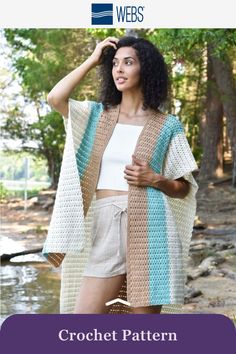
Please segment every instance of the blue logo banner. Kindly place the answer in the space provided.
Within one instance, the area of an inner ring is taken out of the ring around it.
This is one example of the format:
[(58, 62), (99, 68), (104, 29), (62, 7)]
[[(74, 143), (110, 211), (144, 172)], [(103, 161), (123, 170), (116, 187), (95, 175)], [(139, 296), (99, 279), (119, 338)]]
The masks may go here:
[(111, 3), (106, 3), (102, 4), (96, 3), (94, 3), (90, 6), (92, 6), (92, 25), (112, 25), (113, 23), (113, 4)]

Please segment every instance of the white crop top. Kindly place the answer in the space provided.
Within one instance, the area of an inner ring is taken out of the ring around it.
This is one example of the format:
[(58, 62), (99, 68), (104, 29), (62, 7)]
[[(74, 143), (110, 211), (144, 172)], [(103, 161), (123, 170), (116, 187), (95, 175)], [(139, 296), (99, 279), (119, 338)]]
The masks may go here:
[(134, 125), (117, 123), (107, 146), (105, 150), (102, 158), (99, 178), (97, 186), (97, 189), (108, 189), (115, 190), (128, 191), (128, 185), (127, 181), (124, 177), (125, 173), (124, 172), (125, 166), (132, 163), (132, 155), (134, 152), (137, 140), (144, 126), (136, 126)]

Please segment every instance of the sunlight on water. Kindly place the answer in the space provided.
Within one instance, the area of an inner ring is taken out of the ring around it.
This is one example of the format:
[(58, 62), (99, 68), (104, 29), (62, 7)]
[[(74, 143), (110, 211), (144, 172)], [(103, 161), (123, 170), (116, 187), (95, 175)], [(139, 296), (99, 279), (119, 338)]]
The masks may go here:
[[(60, 276), (60, 270), (51, 267), (45, 260), (41, 254), (31, 254), (23, 256), (19, 256), (12, 258), (10, 262), (3, 263), (0, 270), (1, 272), (1, 309), (0, 311), (1, 315), (0, 322), (2, 323), (5, 318), (13, 314), (28, 314), (51, 313), (59, 313)], [(1, 249), (1, 254), (19, 252), (26, 249), (21, 244), (5, 236), (0, 243)]]
[(59, 313), (59, 295), (60, 279), (59, 272), (52, 271), (48, 266), (34, 266), (29, 264), (29, 265), (14, 266), (10, 265), (1, 266), (1, 286), (2, 290), (1, 299), (1, 317), (4, 318), (12, 314), (23, 314), (31, 313), (29, 314), (46, 313)]

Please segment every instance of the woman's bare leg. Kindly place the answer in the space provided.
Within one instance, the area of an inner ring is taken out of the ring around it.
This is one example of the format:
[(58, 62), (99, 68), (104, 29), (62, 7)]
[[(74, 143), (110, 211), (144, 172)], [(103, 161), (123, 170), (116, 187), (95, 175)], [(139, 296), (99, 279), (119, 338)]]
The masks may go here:
[(162, 306), (163, 305), (154, 305), (156, 306), (139, 307), (132, 307), (132, 313), (135, 314), (160, 314)]
[(77, 298), (74, 313), (79, 314), (103, 314), (108, 313), (109, 307), (104, 304), (118, 297), (119, 292), (124, 281), (126, 276), (126, 274), (116, 276), (107, 278), (89, 277), (83, 277), (81, 286), (80, 291)]

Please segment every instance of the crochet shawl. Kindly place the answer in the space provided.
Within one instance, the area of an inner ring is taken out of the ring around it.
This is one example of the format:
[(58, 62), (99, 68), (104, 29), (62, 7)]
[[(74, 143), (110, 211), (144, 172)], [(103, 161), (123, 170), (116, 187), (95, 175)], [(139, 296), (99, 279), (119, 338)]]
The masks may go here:
[[(190, 191), (184, 199), (169, 197), (158, 189), (149, 186), (141, 187), (130, 185), (128, 190), (127, 255), (127, 276), (120, 292), (119, 297), (126, 300), (134, 307), (141, 306), (158, 305), (162, 304), (162, 313), (172, 313), (181, 312), (181, 305), (184, 301), (184, 292), (186, 276), (186, 265), (196, 210), (196, 200), (195, 196), (198, 186), (191, 172), (198, 168), (185, 135), (182, 124), (176, 116), (153, 112), (152, 116), (145, 124), (138, 139), (134, 154), (139, 159), (147, 161), (153, 170), (169, 179), (175, 179), (183, 177), (190, 182)], [(72, 313), (80, 286), (83, 272), (91, 247), (91, 228), (93, 220), (93, 209), (97, 184), (102, 156), (112, 134), (118, 119), (119, 111), (119, 105), (105, 111), (101, 103), (86, 101), (82, 102), (69, 99), (69, 116), (64, 122), (67, 133), (56, 199), (47, 237), (43, 250), (44, 256), (55, 266), (62, 266), (61, 293), (60, 312), (65, 313)], [(109, 312), (116, 313), (129, 313), (129, 308), (124, 305), (114, 305)]]

